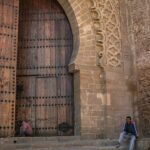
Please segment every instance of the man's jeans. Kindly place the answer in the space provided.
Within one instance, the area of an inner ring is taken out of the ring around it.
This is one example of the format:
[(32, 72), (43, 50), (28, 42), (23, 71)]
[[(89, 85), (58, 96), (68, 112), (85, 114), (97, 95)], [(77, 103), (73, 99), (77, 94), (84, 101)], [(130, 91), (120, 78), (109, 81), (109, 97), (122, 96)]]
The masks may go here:
[(26, 131), (21, 128), (20, 129), (20, 136), (25, 137), (26, 136), (30, 136)]
[(119, 141), (120, 145), (123, 141), (124, 140), (130, 139), (130, 141), (129, 150), (133, 150), (134, 148), (136, 138), (135, 135), (129, 134), (125, 132), (123, 132), (120, 134)]

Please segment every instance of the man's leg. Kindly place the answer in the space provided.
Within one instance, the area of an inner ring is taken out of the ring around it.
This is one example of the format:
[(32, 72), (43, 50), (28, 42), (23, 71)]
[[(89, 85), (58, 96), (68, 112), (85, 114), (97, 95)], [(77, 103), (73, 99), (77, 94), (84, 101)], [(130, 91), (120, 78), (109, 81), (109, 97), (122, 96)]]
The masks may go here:
[(125, 137), (126, 133), (127, 132), (121, 132), (120, 134), (119, 141), (120, 145), (122, 143)]
[(25, 133), (22, 127), (20, 127), (20, 136), (25, 136)]
[(32, 135), (30, 134), (26, 131), (25, 132), (25, 136), (27, 136), (27, 137)]
[(129, 145), (129, 150), (133, 150), (134, 148), (136, 137), (133, 135), (131, 135), (130, 146)]
[(127, 132), (121, 132), (120, 135), (117, 146), (115, 147), (118, 148), (119, 148), (121, 143), (122, 143), (125, 137), (126, 133)]

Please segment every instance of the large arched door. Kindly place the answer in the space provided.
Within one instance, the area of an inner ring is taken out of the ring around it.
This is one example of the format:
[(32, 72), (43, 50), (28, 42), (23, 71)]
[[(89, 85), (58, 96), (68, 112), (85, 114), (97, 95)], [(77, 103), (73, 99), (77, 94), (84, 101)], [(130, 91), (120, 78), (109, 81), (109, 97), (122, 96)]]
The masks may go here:
[(71, 57), (73, 44), (71, 28), (64, 12), (56, 0), (20, 0), (20, 6), (19, 29), (19, 35), (17, 73), (17, 94), (16, 117), (16, 129), (18, 129), (18, 121), (26, 119), (31, 123), (34, 130), (35, 135), (73, 135), (73, 76), (68, 71), (68, 64)]

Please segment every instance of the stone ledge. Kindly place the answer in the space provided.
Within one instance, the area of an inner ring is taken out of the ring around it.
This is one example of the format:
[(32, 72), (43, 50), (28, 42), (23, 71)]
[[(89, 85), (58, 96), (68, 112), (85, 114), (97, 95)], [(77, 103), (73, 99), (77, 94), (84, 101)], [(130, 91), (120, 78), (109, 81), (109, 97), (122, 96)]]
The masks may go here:
[(137, 150), (150, 150), (150, 138), (142, 138), (144, 139), (137, 140), (136, 146)]
[[(40, 147), (40, 150), (46, 148), (56, 148), (62, 147), (60, 150), (63, 150), (63, 148), (66, 150), (66, 148), (71, 148), (75, 149), (76, 148), (81, 150), (86, 148), (92, 150), (92, 149), (99, 150), (104, 150), (102, 149), (110, 150), (114, 150), (116, 145), (117, 141), (116, 139), (93, 139), (85, 139), (79, 136), (74, 136), (70, 137), (21, 137), (16, 137), (4, 138), (0, 138), (0, 150), (13, 149), (11, 150), (22, 149), (30, 149), (30, 148), (38, 150)], [(150, 138), (142, 138), (144, 139), (139, 139), (137, 140), (135, 150), (149, 150), (150, 146)], [(121, 148), (123, 150), (125, 150), (127, 147), (128, 143), (124, 143)], [(16, 143), (13, 142), (16, 141)]]

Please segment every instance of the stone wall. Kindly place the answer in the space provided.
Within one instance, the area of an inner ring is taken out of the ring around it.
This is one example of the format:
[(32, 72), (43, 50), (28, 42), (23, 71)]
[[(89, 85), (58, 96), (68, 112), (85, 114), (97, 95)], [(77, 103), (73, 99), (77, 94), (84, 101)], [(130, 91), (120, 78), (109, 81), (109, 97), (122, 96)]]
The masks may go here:
[(132, 50), (134, 54), (135, 79), (137, 80), (137, 87), (138, 87), (136, 96), (137, 98), (135, 102), (134, 101), (134, 105), (136, 108), (137, 113), (136, 113), (139, 118), (139, 125), (140, 133), (144, 136), (150, 136), (150, 63), (149, 59), (150, 55), (150, 8), (150, 1), (148, 0), (135, 0), (131, 1), (127, 1), (128, 5), (129, 15), (130, 15), (128, 19), (129, 21), (128, 27), (130, 31), (129, 35), (131, 40), (131, 42), (130, 42)]
[[(76, 55), (73, 55), (73, 60), (70, 65), (70, 70), (75, 73), (75, 131), (76, 135), (80, 135), (88, 137), (97, 137), (102, 138), (111, 137), (117, 137), (120, 131), (124, 121), (126, 115), (133, 115), (132, 103), (134, 94), (131, 89), (132, 85), (131, 76), (132, 78), (132, 54), (130, 50), (128, 33), (127, 22), (127, 14), (128, 10), (126, 8), (127, 6), (124, 0), (123, 1), (115, 0), (77, 0), (73, 1), (69, 0), (58, 0), (63, 7), (67, 14), (69, 19), (72, 26), (73, 33), (78, 33), (76, 32), (75, 24), (72, 23), (72, 14), (74, 14), (76, 19), (79, 32), (78, 36), (74, 36), (80, 39), (74, 46), (79, 45)], [(67, 7), (67, 3), (69, 4)]]
[(100, 89), (102, 105), (103, 115), (101, 114), (102, 124), (105, 124), (102, 129), (105, 137), (117, 137), (123, 125), (124, 120), (126, 115), (130, 115), (133, 116), (133, 107), (132, 105), (134, 93), (132, 91), (131, 86), (132, 82), (130, 78), (132, 77), (132, 54), (128, 43), (129, 39), (128, 35), (127, 18), (127, 12), (126, 5), (125, 1), (109, 0), (101, 0), (97, 1), (91, 1), (91, 12), (93, 19), (93, 26), (95, 30), (96, 42), (96, 49), (98, 61), (97, 64), (100, 68), (100, 75), (101, 89)]
[(113, 137), (118, 136), (126, 115), (133, 115), (132, 108), (132, 104), (133, 94), (130, 90), (129, 85), (130, 85), (131, 67), (131, 60), (132, 62), (131, 53), (128, 45), (128, 38), (126, 22), (127, 22), (126, 16), (127, 10), (123, 8), (125, 7), (124, 1), (114, 0), (73, 0), (75, 1), (67, 0), (60, 0), (59, 2), (63, 7), (70, 21), (71, 26), (74, 34), (75, 27), (72, 23), (72, 14), (74, 13), (79, 31), (79, 34), (74, 36), (76, 37), (79, 36), (79, 41), (74, 46), (79, 45), (77, 54), (72, 61), (70, 66), (70, 70), (75, 73), (75, 121), (76, 135), (100, 137), (100, 138)]

